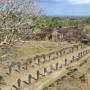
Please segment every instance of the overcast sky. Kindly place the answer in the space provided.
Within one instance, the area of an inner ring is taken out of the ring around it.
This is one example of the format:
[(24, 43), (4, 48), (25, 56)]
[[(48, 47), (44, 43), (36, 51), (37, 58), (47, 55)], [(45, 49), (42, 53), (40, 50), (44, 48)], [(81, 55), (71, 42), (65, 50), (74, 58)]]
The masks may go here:
[(37, 3), (39, 7), (41, 7), (44, 11), (45, 14), (51, 16), (90, 16), (90, 0), (36, 0)]

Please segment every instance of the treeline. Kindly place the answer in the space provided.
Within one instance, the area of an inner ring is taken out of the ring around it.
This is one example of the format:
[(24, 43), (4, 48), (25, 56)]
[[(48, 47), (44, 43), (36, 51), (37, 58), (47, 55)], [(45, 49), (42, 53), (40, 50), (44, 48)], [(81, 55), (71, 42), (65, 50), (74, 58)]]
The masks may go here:
[(40, 28), (45, 27), (49, 27), (47, 28), (52, 27), (57, 27), (70, 26), (75, 26), (76, 24), (76, 26), (80, 24), (90, 24), (90, 17), (52, 17), (46, 16), (42, 16), (38, 24), (39, 29)]

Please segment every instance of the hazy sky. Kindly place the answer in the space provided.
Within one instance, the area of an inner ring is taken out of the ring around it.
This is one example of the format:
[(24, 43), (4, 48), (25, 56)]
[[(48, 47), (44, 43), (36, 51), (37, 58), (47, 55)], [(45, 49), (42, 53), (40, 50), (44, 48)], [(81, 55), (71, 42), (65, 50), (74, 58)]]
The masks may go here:
[(53, 16), (90, 16), (90, 0), (36, 0), (37, 3), (39, 7), (41, 7), (44, 11), (46, 15)]

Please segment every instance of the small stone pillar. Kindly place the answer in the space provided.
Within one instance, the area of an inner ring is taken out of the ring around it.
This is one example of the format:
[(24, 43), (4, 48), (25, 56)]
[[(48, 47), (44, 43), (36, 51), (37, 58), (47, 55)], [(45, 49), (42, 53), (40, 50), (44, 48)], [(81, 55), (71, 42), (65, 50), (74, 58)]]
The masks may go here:
[(65, 66), (67, 66), (67, 59), (65, 59)]
[(81, 57), (80, 53), (78, 53), (78, 59), (82, 58)]
[(3, 78), (3, 76), (0, 76), (0, 84), (2, 84)]
[(61, 58), (62, 54), (61, 51), (59, 51), (59, 55)]
[(54, 72), (52, 71), (54, 70), (52, 65), (50, 65), (50, 73)]
[(74, 63), (75, 57), (75, 56), (72, 56), (72, 60)]
[(72, 52), (72, 48), (70, 46), (69, 51), (70, 54)]
[(25, 70), (29, 69), (28, 68), (28, 63), (26, 61), (25, 66)]
[(49, 62), (51, 59), (51, 55), (49, 55)]
[(18, 68), (19, 73), (21, 69), (21, 65), (19, 63), (17, 66)]
[(21, 79), (18, 79), (17, 82), (18, 86), (18, 90), (22, 90), (20, 89), (21, 87)]
[(44, 68), (44, 74), (45, 76), (47, 72), (47, 68)]
[(37, 59), (37, 63), (39, 66), (40, 62), (40, 58)]
[(40, 73), (38, 69), (37, 74), (37, 79), (38, 81), (40, 77)]
[(74, 47), (72, 47), (72, 52), (74, 52)]
[(43, 59), (44, 59), (43, 63), (47, 62), (46, 61), (46, 57), (47, 56), (43, 55)]
[(58, 54), (59, 55), (57, 51), (56, 53), (56, 58), (58, 58)]
[(31, 83), (31, 79), (32, 77), (30, 73), (28, 76), (28, 81), (29, 85)]
[(77, 45), (76, 47), (78, 51), (79, 47), (79, 46)]
[(12, 66), (11, 65), (7, 68), (9, 68), (9, 76), (12, 72)]
[(58, 70), (59, 66), (58, 62), (57, 64), (56, 62), (56, 70)]
[(30, 64), (32, 64), (32, 60), (30, 58), (29, 63)]
[(65, 50), (63, 48), (63, 53), (65, 56)]

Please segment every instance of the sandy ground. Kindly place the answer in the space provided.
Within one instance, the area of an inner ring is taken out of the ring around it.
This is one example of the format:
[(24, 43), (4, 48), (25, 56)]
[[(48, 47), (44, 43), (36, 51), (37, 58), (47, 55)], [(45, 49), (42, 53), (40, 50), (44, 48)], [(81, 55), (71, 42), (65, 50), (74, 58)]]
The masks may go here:
[[(44, 87), (53, 82), (64, 75), (68, 72), (65, 66), (63, 69), (55, 72), (50, 75), (44, 79), (43, 79), (34, 85), (31, 86), (30, 89), (23, 89), (26, 90), (42, 90), (43, 88)], [(88, 55), (81, 59), (81, 61), (75, 63), (70, 66), (77, 67), (78, 67), (78, 66), (83, 60), (87, 59), (88, 56), (90, 59), (89, 55), (90, 57), (90, 54), (88, 54)], [(75, 54), (74, 53), (74, 55), (75, 55)], [(68, 83), (69, 83), (69, 82), (68, 81)], [(53, 90), (53, 89), (52, 88), (52, 90)], [(73, 90), (73, 89), (72, 88), (72, 90)]]
[[(26, 81), (27, 79), (28, 74), (33, 74), (31, 75), (35, 76), (37, 70), (41, 70), (41, 72), (43, 68), (46, 67), (47, 67), (58, 62), (58, 63), (63, 64), (64, 64), (65, 57), (66, 59), (67, 57), (68, 61), (72, 59), (70, 58), (74, 55), (75, 56), (77, 56), (78, 53), (85, 50), (90, 48), (90, 47), (88, 47), (81, 50), (77, 51), (76, 51), (71, 54), (66, 54), (68, 55), (63, 56), (60, 58), (53, 61), (53, 60), (49, 62), (47, 62), (43, 64), (39, 65), (41, 66), (30, 67), (28, 70), (20, 72), (21, 73), (15, 72), (14, 72), (9, 76), (5, 77), (5, 82), (7, 82), (7, 85), (3, 85), (2, 87), (3, 89), (1, 90), (11, 90), (11, 88), (12, 85), (17, 85), (16, 82), (17, 82), (17, 78), (21, 78), (23, 80), (21, 81)], [(43, 87), (47, 85), (47, 84), (52, 82), (56, 80), (57, 78), (61, 76), (65, 73), (67, 72), (66, 67), (63, 67), (62, 70), (55, 71), (55, 72), (45, 77), (40, 79), (40, 80), (35, 83), (34, 83), (31, 85), (27, 85), (24, 83), (22, 83), (22, 89), (20, 90), (42, 90)], [(87, 58), (90, 54), (86, 56), (82, 59), (84, 59)], [(78, 66), (77, 65), (80, 63), (76, 62), (78, 63), (74, 63), (74, 65)], [(14, 89), (12, 89), (12, 90), (16, 90)]]
[[(90, 90), (90, 56), (86, 57), (88, 56), (84, 57), (81, 61), (82, 62), (77, 63), (77, 65), (73, 65), (73, 66), (74, 67), (68, 70), (69, 73), (71, 69), (72, 71), (73, 68), (77, 68), (77, 71), (74, 72), (68, 75), (69, 74), (64, 75), (66, 76), (63, 80), (58, 82), (58, 84), (55, 82), (54, 82), (48, 86), (48, 88), (44, 90)], [(85, 75), (85, 79), (83, 82), (82, 79), (79, 78), (83, 75)], [(79, 65), (84, 61), (88, 61), (81, 66)]]

